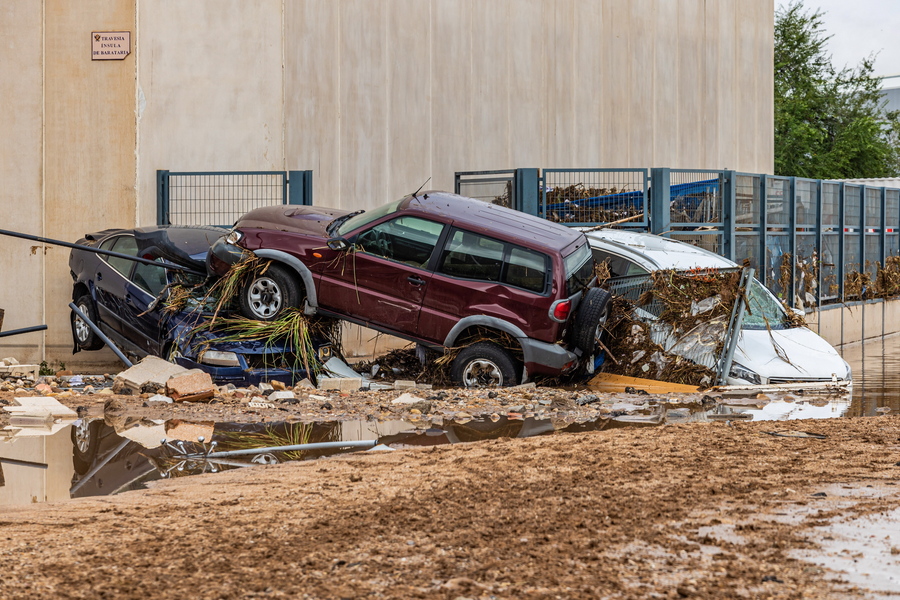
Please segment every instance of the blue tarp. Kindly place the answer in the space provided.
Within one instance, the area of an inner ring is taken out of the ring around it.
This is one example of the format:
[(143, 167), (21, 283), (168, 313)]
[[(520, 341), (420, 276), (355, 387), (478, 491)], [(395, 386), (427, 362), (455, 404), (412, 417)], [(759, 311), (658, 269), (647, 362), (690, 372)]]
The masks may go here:
[[(593, 197), (577, 200), (571, 200), (547, 205), (545, 210), (552, 211), (583, 209), (617, 209), (632, 208), (636, 210), (642, 210), (644, 196), (643, 191), (633, 191)], [(702, 199), (701, 195), (718, 193), (719, 179), (710, 179), (708, 180), (685, 183), (670, 186), (670, 201), (686, 208), (695, 208)]]

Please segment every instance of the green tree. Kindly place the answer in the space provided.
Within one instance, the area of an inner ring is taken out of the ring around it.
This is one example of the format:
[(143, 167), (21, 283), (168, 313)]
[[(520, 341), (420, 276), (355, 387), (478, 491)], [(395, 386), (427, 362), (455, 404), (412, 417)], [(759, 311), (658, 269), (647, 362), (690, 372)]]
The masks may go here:
[(885, 111), (885, 101), (880, 92), (880, 81), (872, 76), (875, 55), (864, 58), (856, 68), (835, 69), (825, 48), (828, 37), (824, 31), (821, 10), (807, 11), (801, 0), (780, 7), (776, 12), (775, 27), (774, 72), (775, 173), (780, 175), (827, 179), (884, 177), (897, 176), (900, 171), (900, 147), (897, 143), (897, 133), (900, 129), (900, 113)]

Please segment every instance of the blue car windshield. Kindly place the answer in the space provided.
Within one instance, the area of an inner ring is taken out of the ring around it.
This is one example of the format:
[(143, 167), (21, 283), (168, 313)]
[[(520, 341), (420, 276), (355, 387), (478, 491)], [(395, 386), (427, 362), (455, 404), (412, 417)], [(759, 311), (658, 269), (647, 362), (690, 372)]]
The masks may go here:
[(350, 218), (344, 222), (338, 227), (337, 234), (342, 237), (347, 235), (351, 232), (368, 224), (382, 217), (396, 212), (403, 199), (396, 201), (369, 211), (366, 211)]

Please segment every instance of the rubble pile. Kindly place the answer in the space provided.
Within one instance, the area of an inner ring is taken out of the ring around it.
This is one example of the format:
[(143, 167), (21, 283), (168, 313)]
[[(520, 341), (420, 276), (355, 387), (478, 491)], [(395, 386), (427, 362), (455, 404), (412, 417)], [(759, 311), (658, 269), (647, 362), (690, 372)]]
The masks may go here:
[(710, 270), (680, 272), (665, 270), (650, 274), (647, 288), (634, 300), (614, 295), (611, 319), (607, 325), (606, 345), (610, 353), (601, 370), (607, 373), (706, 387), (715, 383), (714, 360), (721, 352), (726, 328), (738, 294), (741, 275), (739, 271), (722, 272)]

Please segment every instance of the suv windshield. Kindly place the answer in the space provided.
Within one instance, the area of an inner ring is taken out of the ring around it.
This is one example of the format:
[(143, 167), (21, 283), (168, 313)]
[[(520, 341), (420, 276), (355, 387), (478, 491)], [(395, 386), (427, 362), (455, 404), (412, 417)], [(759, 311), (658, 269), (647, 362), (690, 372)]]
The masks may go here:
[(567, 295), (571, 296), (585, 287), (586, 287), (593, 277), (594, 266), (593, 257), (589, 245), (585, 243), (568, 256), (564, 258), (564, 262), (566, 273), (566, 285)]
[(369, 211), (362, 212), (351, 217), (341, 224), (337, 229), (336, 234), (342, 237), (357, 229), (366, 225), (380, 218), (396, 211), (403, 199), (396, 201)]
[(742, 322), (742, 329), (751, 330), (771, 329), (776, 330), (789, 328), (791, 325), (783, 306), (759, 281), (754, 278), (748, 288), (747, 300), (749, 305)]

